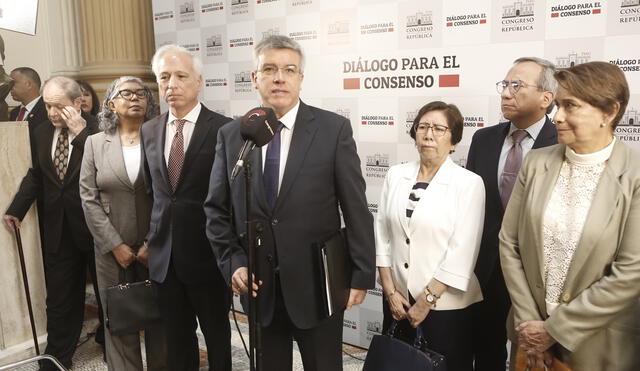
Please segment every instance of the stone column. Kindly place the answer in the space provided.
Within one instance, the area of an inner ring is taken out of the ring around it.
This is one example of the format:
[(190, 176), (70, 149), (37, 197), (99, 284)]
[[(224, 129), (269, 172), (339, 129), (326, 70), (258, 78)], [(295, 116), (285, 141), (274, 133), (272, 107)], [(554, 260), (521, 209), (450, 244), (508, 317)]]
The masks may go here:
[(147, 82), (152, 90), (157, 91), (157, 85), (150, 66), (151, 59), (155, 50), (151, 1), (147, 0), (83, 0), (78, 3), (83, 62), (79, 72), (78, 77), (90, 83), (101, 98), (109, 84), (116, 78), (125, 75), (136, 76)]

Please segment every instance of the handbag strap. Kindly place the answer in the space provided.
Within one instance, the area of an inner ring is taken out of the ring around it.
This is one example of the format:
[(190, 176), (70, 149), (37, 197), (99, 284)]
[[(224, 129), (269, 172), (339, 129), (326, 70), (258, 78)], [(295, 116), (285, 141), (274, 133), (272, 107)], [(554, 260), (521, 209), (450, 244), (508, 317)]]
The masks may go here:
[(127, 270), (131, 268), (133, 264), (130, 265), (126, 268), (122, 268), (118, 263), (118, 283), (121, 285), (127, 284), (126, 274)]
[[(424, 351), (427, 345), (427, 342), (424, 337), (422, 328), (419, 325), (416, 329), (416, 337), (415, 335), (413, 346), (418, 349)], [(396, 330), (398, 325), (398, 321), (394, 319), (391, 323), (385, 335), (394, 338)]]

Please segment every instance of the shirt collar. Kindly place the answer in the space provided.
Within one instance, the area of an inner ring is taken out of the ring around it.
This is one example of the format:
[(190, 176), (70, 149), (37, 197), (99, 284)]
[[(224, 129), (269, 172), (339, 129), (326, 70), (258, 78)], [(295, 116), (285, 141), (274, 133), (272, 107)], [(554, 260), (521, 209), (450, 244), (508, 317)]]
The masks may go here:
[(34, 107), (38, 101), (41, 97), (42, 96), (39, 96), (33, 100), (26, 105), (24, 107), (28, 110), (26, 111), (31, 112)]
[(283, 116), (278, 120), (289, 130), (293, 130), (295, 123), (300, 104), (300, 100), (298, 100), (297, 104)]
[[(196, 123), (201, 111), (202, 107), (201, 103), (198, 103), (189, 113), (182, 118), (188, 122)], [(173, 125), (174, 120), (178, 119), (177, 117), (173, 115), (171, 111), (169, 111), (168, 114), (168, 118), (167, 123)]]
[[(537, 137), (542, 129), (547, 119), (547, 115), (545, 114), (541, 119), (533, 124), (527, 128), (522, 130), (526, 130), (528, 134), (534, 141), (538, 138)], [(511, 121), (509, 131), (507, 137), (510, 137), (514, 131), (519, 130)]]

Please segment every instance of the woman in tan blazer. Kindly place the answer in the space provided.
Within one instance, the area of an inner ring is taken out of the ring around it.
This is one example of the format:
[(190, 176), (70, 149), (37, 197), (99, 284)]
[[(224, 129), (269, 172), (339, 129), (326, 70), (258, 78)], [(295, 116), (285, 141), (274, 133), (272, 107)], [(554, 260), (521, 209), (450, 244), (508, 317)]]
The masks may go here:
[[(128, 283), (148, 279), (147, 260), (147, 250), (143, 242), (148, 231), (152, 201), (146, 191), (143, 177), (139, 131), (144, 121), (154, 116), (155, 112), (151, 91), (140, 79), (133, 77), (121, 77), (113, 82), (107, 90), (98, 117), (100, 128), (103, 132), (90, 136), (86, 141), (80, 177), (80, 194), (87, 224), (94, 238), (97, 276), (100, 290), (118, 284), (123, 277)], [(105, 328), (106, 357), (109, 370), (126, 371), (143, 369), (139, 334), (113, 335)], [(154, 328), (145, 331), (145, 345), (149, 370), (165, 370), (165, 351), (162, 330)], [(100, 295), (107, 312), (106, 295)]]
[(518, 346), (527, 353), (529, 363), (549, 362), (551, 355), (556, 356), (574, 370), (640, 370), (640, 306), (638, 300), (640, 290), (640, 155), (614, 137), (614, 130), (624, 113), (629, 97), (629, 89), (623, 73), (614, 65), (603, 62), (590, 62), (559, 71), (556, 75), (559, 85), (556, 101), (558, 109), (554, 119), (558, 133), (558, 145), (533, 151), (526, 157), (507, 208), (500, 235), (500, 250), (502, 267), (512, 302), (512, 309), (508, 322), (509, 335), (513, 343), (512, 356)]

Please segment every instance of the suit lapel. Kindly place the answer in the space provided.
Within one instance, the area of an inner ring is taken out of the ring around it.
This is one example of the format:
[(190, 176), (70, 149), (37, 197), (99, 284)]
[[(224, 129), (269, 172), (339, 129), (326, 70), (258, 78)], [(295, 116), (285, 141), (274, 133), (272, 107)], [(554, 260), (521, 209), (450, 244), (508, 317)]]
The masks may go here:
[(39, 156), (45, 158), (41, 162), (42, 165), (44, 165), (41, 170), (47, 176), (51, 179), (53, 183), (61, 185), (57, 175), (55, 171), (55, 167), (53, 163), (52, 155), (51, 150), (52, 150), (55, 128), (51, 122), (48, 121), (44, 124), (47, 125), (45, 130), (43, 130), (44, 143), (46, 144)]
[[(598, 183), (582, 232), (580, 240), (574, 254), (573, 259), (569, 268), (565, 282), (568, 284), (579, 281), (576, 278), (590, 256), (598, 241), (603, 235), (599, 232), (603, 226), (608, 224), (613, 215), (615, 210), (619, 207), (621, 198), (623, 193), (619, 181), (619, 176), (625, 172), (627, 159), (625, 154), (623, 145), (619, 142), (617, 142)], [(619, 241), (611, 241), (611, 243), (616, 243)]]
[(536, 174), (531, 179), (532, 184), (528, 192), (524, 193), (524, 197), (530, 197), (533, 212), (530, 226), (534, 226), (538, 229), (532, 230), (532, 236), (533, 241), (531, 246), (536, 246), (533, 252), (536, 254), (535, 259), (530, 259), (530, 261), (535, 261), (538, 265), (537, 269), (543, 282), (544, 282), (544, 271), (543, 230), (544, 214), (556, 183), (561, 169), (564, 157), (564, 146), (560, 146), (554, 152), (550, 153), (544, 165), (544, 169), (542, 174)]
[(555, 126), (551, 121), (547, 115), (546, 120), (533, 145), (532, 149), (544, 147), (558, 143), (557, 142), (557, 132)]
[(306, 104), (300, 102), (299, 110), (297, 115), (286, 164), (282, 182), (276, 203), (275, 209), (277, 209), (279, 204), (285, 199), (288, 192), (291, 188), (304, 162), (306, 155), (314, 137), (318, 125), (314, 121), (314, 117)]
[[(193, 131), (185, 156), (181, 174), (185, 173), (195, 159), (207, 137), (209, 132), (213, 126), (208, 122), (212, 117), (210, 111), (203, 106), (201, 106), (201, 110)], [(178, 183), (178, 184), (178, 187), (182, 178), (182, 174)]]
[(105, 134), (105, 155), (110, 166), (119, 181), (129, 188), (133, 188), (124, 163), (124, 159), (120, 137), (119, 132), (119, 128), (112, 134)]
[(397, 220), (402, 227), (406, 236), (411, 236), (412, 231), (410, 220), (406, 215), (407, 206), (409, 201), (409, 196), (416, 181), (420, 166), (419, 162), (413, 162), (413, 166), (407, 169), (407, 171), (402, 175), (401, 179), (400, 190), (397, 194), (399, 198), (396, 203), (396, 214)]
[[(488, 186), (488, 191), (494, 193), (494, 198), (500, 200), (500, 195), (498, 185), (498, 168), (500, 156), (505, 139), (509, 131), (510, 126), (510, 122), (499, 123), (498, 134), (499, 135), (493, 136), (494, 142), (487, 146), (488, 155), (487, 162), (489, 169), (488, 174), (491, 176), (488, 176), (489, 181)], [(502, 202), (497, 206), (502, 210), (503, 210)]]
[(165, 143), (166, 131), (168, 116), (168, 112), (166, 112), (153, 121), (148, 123), (153, 125), (152, 131), (155, 134), (151, 140), (154, 142), (154, 146), (156, 149), (157, 153), (155, 156), (160, 163), (159, 167), (168, 190), (172, 190), (169, 180), (166, 160), (164, 155)]

